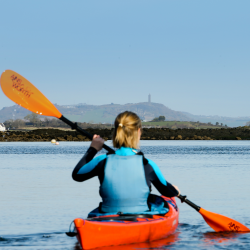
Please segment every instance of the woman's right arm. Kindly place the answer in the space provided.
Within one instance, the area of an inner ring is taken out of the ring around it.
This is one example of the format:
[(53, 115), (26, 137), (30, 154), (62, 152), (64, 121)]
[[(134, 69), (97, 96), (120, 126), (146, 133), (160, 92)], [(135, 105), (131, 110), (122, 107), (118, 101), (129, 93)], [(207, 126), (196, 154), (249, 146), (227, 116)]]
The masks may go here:
[(78, 163), (74, 169), (72, 174), (72, 178), (76, 181), (81, 182), (91, 178), (98, 175), (99, 171), (98, 165), (99, 167), (100, 165), (99, 163), (103, 161), (106, 157), (106, 155), (102, 155), (95, 158), (94, 157), (97, 153), (101, 149), (104, 142), (104, 141), (100, 136), (96, 135), (94, 135), (92, 142), (89, 149), (87, 151), (83, 157)]
[(78, 180), (80, 176), (78, 175), (77, 174), (82, 167), (86, 164), (90, 162), (94, 157), (96, 155), (97, 151), (95, 148), (91, 147), (90, 147), (82, 158), (78, 163), (74, 169), (72, 174), (72, 178), (76, 181), (80, 181), (82, 180)]

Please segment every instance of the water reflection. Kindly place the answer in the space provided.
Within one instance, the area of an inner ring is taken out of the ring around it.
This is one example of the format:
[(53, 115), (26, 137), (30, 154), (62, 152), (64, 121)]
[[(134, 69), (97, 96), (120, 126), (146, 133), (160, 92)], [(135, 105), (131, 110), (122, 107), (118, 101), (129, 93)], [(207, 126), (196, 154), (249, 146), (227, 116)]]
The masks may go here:
[[(165, 249), (170, 246), (179, 241), (179, 236), (180, 232), (177, 232), (173, 234), (164, 239), (158, 240), (157, 241), (141, 243), (124, 245), (116, 246), (109, 246), (105, 247), (95, 248), (97, 250), (137, 250), (141, 249), (146, 250), (148, 249), (152, 250), (154, 249), (161, 250)], [(81, 250), (81, 248), (79, 244), (77, 242), (73, 250)]]
[(241, 237), (245, 234), (249, 234), (249, 232), (206, 232), (208, 233), (203, 233), (201, 237), (203, 241), (205, 246), (210, 247), (211, 247), (219, 244), (222, 248), (223, 246), (225, 247), (229, 245), (240, 243)]

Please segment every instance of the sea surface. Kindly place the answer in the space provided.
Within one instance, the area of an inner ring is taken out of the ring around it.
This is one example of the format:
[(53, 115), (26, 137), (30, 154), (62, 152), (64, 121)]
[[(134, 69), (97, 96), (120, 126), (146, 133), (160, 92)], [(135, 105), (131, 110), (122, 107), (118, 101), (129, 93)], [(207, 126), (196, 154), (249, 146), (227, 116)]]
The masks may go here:
[[(78, 217), (86, 217), (89, 211), (98, 206), (100, 201), (99, 192), (99, 183), (97, 177), (82, 183), (78, 183), (72, 180), (71, 174), (73, 169), (89, 146), (90, 142), (62, 142), (57, 146), (47, 142), (6, 142), (0, 144), (0, 249), (28, 249), (47, 249), (51, 250), (58, 249), (76, 250), (80, 249), (76, 239), (68, 237), (65, 234), (72, 220)], [(141, 141), (141, 149), (146, 157), (156, 162), (159, 166), (167, 181), (179, 187), (183, 196), (187, 195), (190, 200), (206, 210), (224, 215), (234, 219), (250, 227), (250, 141)], [(156, 249), (250, 249), (250, 233), (215, 233), (206, 223), (200, 214), (186, 204), (178, 202), (180, 213), (178, 230), (168, 238), (150, 243), (98, 248), (103, 250)], [(99, 154), (105, 153), (104, 149)], [(153, 193), (158, 193), (154, 188)]]

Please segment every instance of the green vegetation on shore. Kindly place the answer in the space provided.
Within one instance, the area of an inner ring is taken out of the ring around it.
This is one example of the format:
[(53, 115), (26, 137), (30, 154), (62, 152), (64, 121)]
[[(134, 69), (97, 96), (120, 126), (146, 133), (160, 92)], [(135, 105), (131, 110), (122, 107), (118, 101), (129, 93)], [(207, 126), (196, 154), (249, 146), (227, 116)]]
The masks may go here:
[(153, 122), (142, 122), (142, 125), (145, 126), (151, 126), (156, 127), (154, 126), (163, 127), (174, 129), (182, 128), (181, 129), (185, 128), (192, 129), (210, 129), (221, 128), (227, 128), (227, 125), (214, 125), (210, 123), (202, 123), (198, 121), (197, 122), (181, 121), (159, 121), (155, 122), (151, 121)]
[(160, 116), (155, 118), (151, 121), (147, 122), (142, 122), (143, 127), (144, 126), (151, 127), (159, 127), (175, 129), (185, 129), (183, 128), (192, 129), (200, 129), (227, 128), (227, 124), (223, 125), (223, 123), (219, 124), (219, 122), (215, 122), (217, 123), (214, 125), (210, 122), (206, 123), (202, 123), (198, 121), (197, 122), (187, 121), (167, 121), (165, 120), (165, 116)]
[[(46, 118), (43, 120), (39, 119), (36, 114), (30, 114), (25, 117), (26, 120), (16, 119), (18, 120), (8, 120), (4, 122), (7, 129), (14, 130), (20, 129), (23, 130), (32, 130), (36, 128), (50, 128), (69, 129), (70, 127), (66, 124), (60, 120), (56, 119), (50, 119)], [(167, 121), (157, 120), (159, 121), (142, 122), (142, 126), (147, 128), (154, 127), (159, 128), (182, 129), (186, 128), (187, 129), (209, 129), (224, 128), (228, 126), (221, 124), (214, 125), (210, 123), (202, 123), (198, 121), (197, 122), (181, 121)], [(113, 124), (103, 123), (80, 123), (79, 121), (78, 125), (83, 129), (90, 128), (97, 128), (102, 129), (115, 127)]]

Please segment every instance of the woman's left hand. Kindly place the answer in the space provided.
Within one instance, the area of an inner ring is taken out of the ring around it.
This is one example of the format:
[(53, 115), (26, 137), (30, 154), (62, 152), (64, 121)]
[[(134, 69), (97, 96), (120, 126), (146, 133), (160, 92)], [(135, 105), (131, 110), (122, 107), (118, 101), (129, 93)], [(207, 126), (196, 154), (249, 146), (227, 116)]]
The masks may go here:
[(98, 135), (95, 134), (93, 137), (90, 147), (92, 147), (96, 149), (98, 151), (100, 151), (102, 148), (105, 141), (105, 140)]

